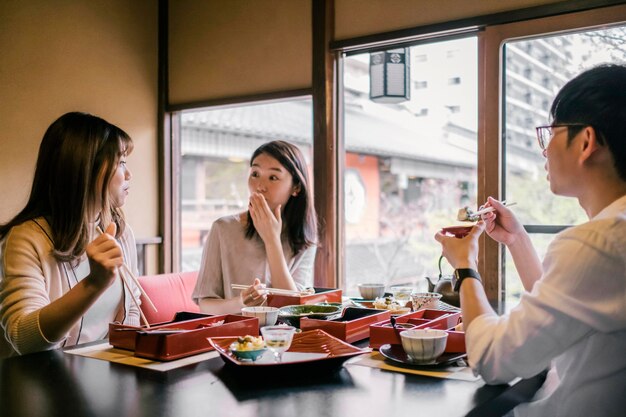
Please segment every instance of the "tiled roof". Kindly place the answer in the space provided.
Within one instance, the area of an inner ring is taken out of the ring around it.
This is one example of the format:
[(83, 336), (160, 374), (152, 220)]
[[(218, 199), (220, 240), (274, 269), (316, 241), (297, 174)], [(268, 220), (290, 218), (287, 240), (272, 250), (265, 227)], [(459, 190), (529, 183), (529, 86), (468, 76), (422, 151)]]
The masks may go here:
[[(471, 167), (476, 165), (476, 151), (470, 146), (470, 150), (454, 143), (450, 138), (460, 136), (458, 132), (465, 132), (462, 140), (475, 141), (475, 133), (448, 126), (441, 128), (434, 128), (405, 112), (399, 111), (389, 112), (384, 116), (355, 107), (347, 107), (345, 114), (346, 149), (351, 152), (398, 157), (419, 161), (425, 161), (463, 167)], [(182, 123), (184, 132), (193, 132), (196, 142), (201, 142), (206, 139), (219, 137), (233, 140), (237, 137), (264, 141), (280, 139), (300, 144), (312, 144), (313, 124), (310, 100), (285, 101), (255, 106), (243, 106), (200, 112), (189, 112), (184, 114)]]

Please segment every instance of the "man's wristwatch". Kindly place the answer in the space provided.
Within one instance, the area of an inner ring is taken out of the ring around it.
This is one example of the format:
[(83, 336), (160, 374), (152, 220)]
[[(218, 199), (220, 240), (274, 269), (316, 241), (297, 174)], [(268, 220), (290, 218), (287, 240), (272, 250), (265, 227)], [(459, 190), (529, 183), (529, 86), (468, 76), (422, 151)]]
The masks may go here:
[(452, 277), (452, 285), (455, 292), (459, 292), (462, 281), (467, 278), (472, 278), (477, 280), (482, 283), (480, 275), (476, 270), (467, 268), (462, 268), (460, 269), (455, 269), (454, 273)]

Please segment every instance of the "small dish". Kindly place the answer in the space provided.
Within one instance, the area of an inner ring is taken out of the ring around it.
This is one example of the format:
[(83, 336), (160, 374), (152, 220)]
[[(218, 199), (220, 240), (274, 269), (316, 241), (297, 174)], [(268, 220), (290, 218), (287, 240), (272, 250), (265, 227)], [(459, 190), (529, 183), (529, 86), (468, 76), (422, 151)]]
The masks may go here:
[(411, 299), (414, 312), (421, 309), (436, 309), (438, 305), (439, 301), (442, 297), (442, 294), (433, 292), (421, 292), (417, 293), (411, 293)]
[(230, 349), (231, 353), (236, 356), (239, 360), (244, 361), (251, 361), (253, 362), (260, 358), (267, 350), (267, 348), (263, 348), (255, 350), (238, 350)]
[(448, 227), (445, 227), (441, 229), (441, 233), (453, 236), (457, 238), (462, 238), (468, 235), (471, 231), (473, 227), (474, 226), (452, 226)]
[(300, 324), (300, 318), (305, 317), (319, 319), (328, 319), (341, 314), (342, 308), (337, 306), (327, 305), (293, 305), (289, 306), (286, 306), (279, 309), (278, 317), (280, 321), (294, 327), (299, 328)]
[(266, 344), (262, 337), (257, 337), (249, 335), (239, 337), (232, 342), (229, 347), (230, 352), (238, 358), (238, 359), (243, 360), (255, 361), (264, 354), (267, 349)]
[(467, 357), (467, 353), (451, 352), (445, 352), (434, 360), (428, 363), (422, 363), (415, 361), (408, 356), (401, 345), (384, 344), (379, 349), (379, 351), (383, 357), (396, 364), (407, 367), (417, 367), (421, 368), (426, 367), (440, 367), (452, 365)]

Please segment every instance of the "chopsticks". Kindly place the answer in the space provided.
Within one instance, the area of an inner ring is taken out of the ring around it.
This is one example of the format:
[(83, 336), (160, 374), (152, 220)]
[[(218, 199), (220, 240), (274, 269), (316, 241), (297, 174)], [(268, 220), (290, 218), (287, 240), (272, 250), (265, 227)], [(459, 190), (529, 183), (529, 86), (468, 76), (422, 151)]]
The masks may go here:
[[(128, 266), (124, 262), (121, 267), (118, 267), (118, 271), (121, 279), (129, 292), (133, 301), (135, 305), (139, 311), (141, 319), (144, 321), (146, 328), (150, 328), (150, 325), (143, 312), (140, 306), (139, 300), (136, 297), (131, 287), (128, 282), (128, 279), (125, 275), (124, 271), (130, 276), (133, 282), (138, 288), (145, 298), (148, 303), (155, 312), (159, 312), (156, 307), (148, 295), (140, 284), (138, 279)], [(96, 229), (100, 234), (104, 234), (101, 228), (97, 225)]]
[[(495, 208), (491, 206), (477, 211), (473, 213), (473, 216), (475, 216), (491, 212), (495, 211)], [(516, 202), (506, 203), (508, 202), (504, 201), (501, 203), (507, 207), (509, 207), (517, 204)]]
[[(479, 216), (483, 214), (495, 211), (495, 207), (487, 207), (482, 209), (475, 212), (468, 207), (463, 208), (458, 210), (457, 217), (457, 221), (477, 221), (481, 218)], [(515, 202), (507, 203), (505, 199), (504, 201), (500, 202), (507, 207), (512, 206), (516, 204)]]
[[(300, 296), (304, 293), (301, 291), (294, 290), (290, 290), (275, 288), (266, 288), (266, 291), (270, 294), (283, 295)], [(249, 288), (249, 286), (245, 285), (235, 284), (231, 284), (231, 288), (234, 289), (243, 290)]]

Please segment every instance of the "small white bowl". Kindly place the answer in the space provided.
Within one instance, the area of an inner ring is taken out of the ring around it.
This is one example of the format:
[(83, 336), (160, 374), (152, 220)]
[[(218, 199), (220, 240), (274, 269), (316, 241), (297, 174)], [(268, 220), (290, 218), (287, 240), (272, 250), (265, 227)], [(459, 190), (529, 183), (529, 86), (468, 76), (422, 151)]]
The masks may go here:
[(361, 297), (366, 300), (373, 300), (383, 296), (385, 292), (385, 284), (377, 283), (365, 283), (361, 284), (358, 284), (358, 287)]
[(411, 329), (400, 332), (402, 346), (408, 356), (417, 363), (425, 364), (434, 362), (445, 350), (448, 335), (446, 331), (434, 329)]
[(442, 294), (433, 292), (422, 292), (420, 293), (411, 293), (411, 299), (414, 312), (421, 309), (437, 309), (439, 300), (442, 298)]
[(268, 326), (276, 324), (278, 317), (279, 309), (274, 307), (260, 306), (255, 307), (245, 307), (241, 309), (242, 315), (250, 317), (257, 317), (259, 320), (259, 327)]

